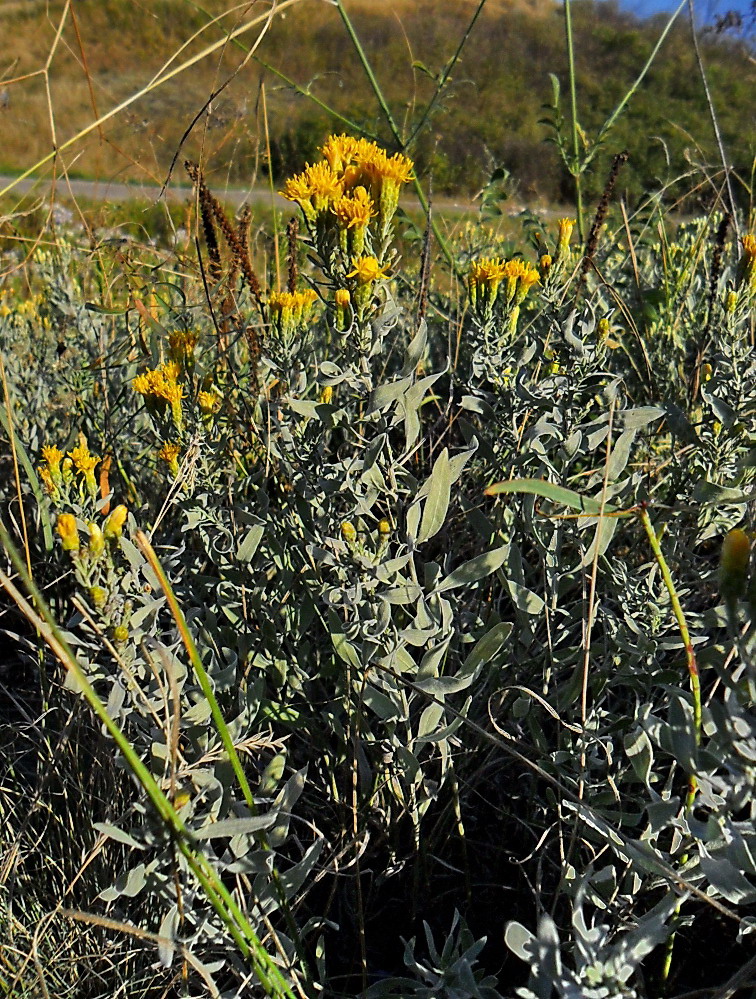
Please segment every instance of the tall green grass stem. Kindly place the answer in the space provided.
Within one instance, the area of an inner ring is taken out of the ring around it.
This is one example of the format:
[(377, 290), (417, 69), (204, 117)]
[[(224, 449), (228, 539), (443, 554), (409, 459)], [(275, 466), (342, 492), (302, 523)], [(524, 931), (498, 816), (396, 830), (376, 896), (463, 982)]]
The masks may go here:
[(134, 750), (125, 734), (108, 712), (62, 633), (26, 567), (5, 526), (0, 521), (0, 540), (32, 600), (31, 605), (6, 574), (0, 569), (0, 583), (30, 623), (35, 627), (55, 656), (75, 680), (82, 695), (113, 740), (128, 766), (142, 787), (163, 824), (185, 858), (188, 866), (202, 887), (208, 900), (230, 933), (243, 957), (248, 961), (268, 996), (294, 998), (294, 994), (265, 949), (250, 923), (208, 861), (198, 848), (190, 831), (153, 776)]
[(571, 14), (571, 0), (564, 0), (564, 10), (566, 45), (570, 92), (571, 116), (571, 127), (573, 158), (571, 170), (574, 179), (575, 189), (576, 214), (579, 238), (582, 244), (584, 237), (583, 206), (581, 177), (584, 167), (580, 166), (579, 129), (577, 115), (576, 79)]

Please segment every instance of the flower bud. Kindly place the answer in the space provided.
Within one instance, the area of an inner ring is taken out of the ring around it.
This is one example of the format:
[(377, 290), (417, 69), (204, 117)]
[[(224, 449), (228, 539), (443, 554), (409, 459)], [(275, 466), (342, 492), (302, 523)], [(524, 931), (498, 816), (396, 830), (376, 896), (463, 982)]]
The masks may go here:
[(91, 520), (87, 525), (89, 533), (89, 554), (93, 559), (97, 559), (102, 553), (105, 547), (105, 543), (103, 534), (99, 526)]
[(742, 597), (745, 589), (750, 557), (750, 540), (745, 532), (741, 529), (736, 528), (728, 532), (723, 541), (721, 554), (720, 569), (720, 589), (723, 597), (728, 601), (736, 601)]
[(73, 515), (64, 513), (58, 516), (56, 524), (56, 529), (62, 541), (62, 546), (65, 551), (78, 551), (80, 546), (79, 538), (76, 519)]
[(328, 405), (332, 402), (333, 394), (333, 388), (331, 385), (327, 385), (322, 388), (319, 399), (320, 403)]
[(382, 519), (378, 525), (378, 531), (381, 536), (385, 537), (391, 534), (391, 527), (390, 522), (386, 519)]
[(341, 526), (341, 533), (342, 537), (347, 543), (352, 544), (356, 541), (357, 536), (357, 532), (353, 524), (348, 521), (344, 521)]
[(104, 537), (108, 540), (115, 540), (120, 538), (128, 512), (127, 507), (121, 503), (111, 512), (104, 524)]
[(108, 597), (107, 591), (102, 586), (96, 585), (89, 588), (89, 597), (94, 607), (99, 608), (106, 604)]
[(126, 642), (129, 637), (129, 631), (127, 627), (121, 624), (114, 627), (113, 629), (112, 636), (114, 641), (120, 643)]

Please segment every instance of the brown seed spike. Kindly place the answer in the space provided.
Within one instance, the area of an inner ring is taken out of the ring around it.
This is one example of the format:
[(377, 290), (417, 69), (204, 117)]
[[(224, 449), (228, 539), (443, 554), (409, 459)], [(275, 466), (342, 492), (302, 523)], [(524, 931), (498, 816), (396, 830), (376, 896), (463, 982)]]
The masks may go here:
[(614, 156), (611, 169), (601, 198), (598, 204), (587, 242), (581, 270), (580, 285), (583, 284), (596, 252), (600, 230), (606, 218), (610, 201), (620, 169), (628, 161), (629, 153), (625, 150)]
[(185, 161), (185, 167), (190, 178), (197, 189), (201, 220), (208, 253), (208, 272), (213, 281), (219, 281), (222, 274), (221, 256), (214, 224), (213, 198), (205, 182), (201, 168), (196, 164), (190, 161)]

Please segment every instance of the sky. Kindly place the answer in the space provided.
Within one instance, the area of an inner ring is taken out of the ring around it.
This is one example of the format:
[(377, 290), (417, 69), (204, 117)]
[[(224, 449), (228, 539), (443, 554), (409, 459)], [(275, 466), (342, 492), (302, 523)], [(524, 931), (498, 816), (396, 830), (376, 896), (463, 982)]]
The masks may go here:
[[(696, 0), (694, 7), (699, 21), (706, 23), (713, 23), (716, 17), (721, 16), (730, 11), (735, 11), (742, 17), (746, 25), (753, 29), (756, 25), (756, 11), (753, 7), (751, 0)], [(620, 6), (625, 8), (640, 16), (647, 16), (662, 12), (670, 12), (674, 10), (679, 2), (674, 0), (620, 0)]]

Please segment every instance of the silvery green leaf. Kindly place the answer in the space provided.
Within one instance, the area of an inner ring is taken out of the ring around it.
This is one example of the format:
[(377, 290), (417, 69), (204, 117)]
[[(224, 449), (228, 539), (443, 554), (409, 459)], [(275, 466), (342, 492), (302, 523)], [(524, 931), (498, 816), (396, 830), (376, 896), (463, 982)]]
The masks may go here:
[(397, 693), (392, 697), (370, 684), (366, 684), (362, 692), (363, 703), (372, 710), (382, 721), (386, 721), (404, 716), (405, 710)]
[(637, 431), (634, 427), (631, 429), (625, 429), (616, 440), (612, 448), (607, 466), (606, 475), (608, 482), (614, 482), (624, 470), (630, 457), (632, 447)]
[(501, 567), (509, 553), (509, 546), (505, 545), (476, 557), (466, 562), (450, 573), (439, 585), (436, 589), (436, 593), (442, 593), (460, 586), (470, 585), (486, 577)]
[(708, 854), (701, 848), (700, 865), (701, 869), (713, 887), (726, 899), (733, 904), (740, 905), (752, 902), (756, 899), (756, 889), (740, 871), (723, 854), (715, 857)]
[(276, 819), (277, 815), (275, 810), (262, 815), (218, 820), (191, 832), (196, 840), (207, 840), (217, 838), (229, 838), (241, 835), (265, 830), (271, 827)]
[(158, 953), (160, 962), (164, 968), (171, 968), (175, 951), (175, 943), (176, 931), (179, 925), (179, 912), (178, 905), (174, 904), (169, 909), (160, 924), (158, 932)]
[(443, 526), (449, 506), (452, 477), (449, 460), (448, 449), (444, 448), (437, 458), (427, 485), (427, 496), (416, 544), (421, 544), (433, 537)]
[(417, 331), (415, 335), (408, 345), (406, 350), (404, 363), (402, 368), (401, 375), (406, 376), (413, 374), (417, 368), (418, 364), (424, 355), (427, 343), (427, 324), (423, 318), (420, 323)]
[(653, 746), (647, 734), (642, 728), (638, 727), (632, 732), (627, 733), (624, 738), (624, 745), (625, 751), (636, 773), (646, 786), (648, 786), (654, 759)]
[(513, 625), (509, 622), (502, 622), (490, 629), (476, 644), (465, 660), (460, 673), (467, 674), (474, 673), (479, 667), (488, 663), (493, 659), (512, 633)]
[(665, 415), (666, 411), (665, 407), (655, 406), (644, 406), (626, 410), (621, 413), (621, 419), (623, 427), (627, 430), (635, 430), (643, 428), (656, 420), (661, 418)]
[(505, 944), (517, 957), (526, 962), (530, 962), (534, 954), (533, 947), (535, 937), (533, 933), (517, 921), (512, 921), (506, 924), (504, 935)]
[(255, 525), (249, 531), (237, 549), (236, 557), (239, 562), (247, 562), (251, 561), (255, 554), (265, 531), (264, 527), (260, 525)]
[(107, 837), (128, 846), (132, 849), (145, 849), (144, 844), (140, 843), (123, 830), (114, 825), (103, 822), (94, 822), (93, 827)]

